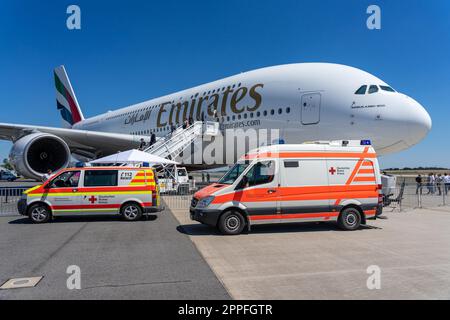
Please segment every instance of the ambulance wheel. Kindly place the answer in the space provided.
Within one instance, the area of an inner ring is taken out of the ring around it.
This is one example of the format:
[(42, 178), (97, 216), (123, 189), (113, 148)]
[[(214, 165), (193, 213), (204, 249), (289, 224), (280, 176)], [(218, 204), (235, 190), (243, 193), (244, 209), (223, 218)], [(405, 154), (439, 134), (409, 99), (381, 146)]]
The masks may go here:
[(136, 203), (127, 203), (122, 207), (121, 212), (123, 218), (127, 221), (134, 221), (139, 220), (142, 216), (142, 208)]
[(355, 230), (359, 228), (361, 223), (361, 216), (360, 212), (356, 208), (350, 207), (345, 209), (341, 212), (341, 213), (338, 220), (338, 225), (341, 229), (348, 230)]
[(228, 211), (223, 214), (220, 217), (218, 224), (218, 228), (222, 234), (229, 235), (235, 235), (240, 234), (243, 230), (245, 226), (245, 221), (243, 217), (239, 212), (235, 211)]
[(39, 203), (35, 204), (33, 204), (28, 210), (29, 217), (32, 222), (37, 224), (42, 223), (48, 222), (51, 216), (51, 214), (50, 210), (46, 205)]

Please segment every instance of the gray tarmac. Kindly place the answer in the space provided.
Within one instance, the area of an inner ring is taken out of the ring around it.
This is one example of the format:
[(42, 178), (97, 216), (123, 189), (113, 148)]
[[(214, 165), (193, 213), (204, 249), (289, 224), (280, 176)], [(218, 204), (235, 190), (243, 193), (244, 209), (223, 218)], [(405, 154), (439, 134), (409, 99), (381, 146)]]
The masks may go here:
[[(386, 219), (368, 220), (367, 225), (355, 231), (342, 231), (333, 223), (301, 223), (255, 226), (251, 232), (236, 236), (222, 236), (215, 229), (190, 220), (188, 210), (182, 209), (190, 204), (169, 199), (168, 204), (180, 224), (182, 229), (191, 239), (225, 287), (233, 299), (326, 299), (369, 299), (450, 299), (450, 206), (442, 206), (426, 209), (419, 209), (401, 212), (385, 210)], [(371, 276), (377, 276), (379, 287), (374, 285), (375, 278)]]
[[(0, 285), (12, 278), (44, 276), (36, 287), (16, 289), (0, 290), (0, 300), (9, 299), (190, 299), (202, 300), (209, 299), (230, 299), (228, 294), (188, 237), (177, 230), (178, 224), (171, 213), (167, 211), (157, 217), (151, 216), (149, 220), (134, 222), (126, 222), (117, 217), (90, 217), (60, 218), (50, 223), (39, 225), (31, 224), (25, 216), (0, 216)], [(66, 283), (69, 276), (66, 269), (71, 265), (79, 266), (81, 273), (81, 289), (69, 290)]]

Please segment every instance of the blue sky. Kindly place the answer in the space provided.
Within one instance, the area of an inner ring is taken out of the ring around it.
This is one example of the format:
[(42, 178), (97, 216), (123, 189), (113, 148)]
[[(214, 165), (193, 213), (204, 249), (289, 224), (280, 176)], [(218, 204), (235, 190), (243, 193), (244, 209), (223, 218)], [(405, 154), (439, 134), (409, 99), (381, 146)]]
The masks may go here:
[[(446, 0), (438, 1), (365, 1), (361, 0), (331, 1), (270, 0), (179, 1), (11, 1), (3, 0), (0, 5), (0, 122), (60, 126), (60, 119), (56, 110), (52, 71), (55, 66), (65, 64), (85, 116), (89, 116), (241, 72), (265, 66), (296, 62), (332, 62), (350, 65), (367, 71), (381, 78), (398, 90), (413, 97), (426, 107), (433, 120), (433, 129), (426, 139), (416, 146), (400, 153), (383, 157), (381, 161), (383, 167), (433, 165), (450, 167), (450, 151), (448, 140), (450, 116), (450, 2)], [(371, 3), (381, 6), (382, 30), (367, 30), (366, 25), (366, 9)], [(81, 7), (81, 30), (70, 31), (66, 27), (66, 7), (75, 3)], [(6, 157), (11, 146), (10, 142), (0, 142), (0, 157)]]

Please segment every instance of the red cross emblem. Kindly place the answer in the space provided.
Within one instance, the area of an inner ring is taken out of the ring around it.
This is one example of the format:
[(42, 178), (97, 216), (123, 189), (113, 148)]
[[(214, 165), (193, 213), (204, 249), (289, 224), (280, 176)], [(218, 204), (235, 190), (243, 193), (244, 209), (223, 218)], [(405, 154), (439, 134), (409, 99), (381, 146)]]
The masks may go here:
[(335, 167), (331, 167), (329, 170), (329, 172), (332, 174), (330, 175), (334, 175), (336, 171), (334, 168)]
[(92, 205), (93, 203), (94, 205), (95, 201), (99, 200), (94, 196), (93, 195), (88, 199), (91, 203)]

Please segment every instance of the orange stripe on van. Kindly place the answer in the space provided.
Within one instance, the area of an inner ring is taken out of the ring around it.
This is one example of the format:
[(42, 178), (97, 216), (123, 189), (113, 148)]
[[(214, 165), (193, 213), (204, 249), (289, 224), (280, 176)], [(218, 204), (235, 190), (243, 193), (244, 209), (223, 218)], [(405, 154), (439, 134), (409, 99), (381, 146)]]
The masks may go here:
[(372, 169), (360, 169), (358, 173), (359, 174), (373, 174), (374, 172), (374, 170)]
[(362, 163), (362, 159), (359, 159), (355, 167), (347, 181), (346, 184), (347, 185), (351, 184), (351, 183), (355, 177)]
[[(350, 185), (354, 180), (355, 177), (357, 173), (360, 169), (363, 163), (368, 161), (363, 160), (367, 157), (368, 153), (369, 147), (365, 147), (363, 153), (362, 153), (360, 158), (357, 163), (346, 183), (346, 185)], [(339, 205), (342, 200), (342, 198), (337, 198), (335, 205)], [(345, 198), (349, 198), (348, 195), (347, 197), (343, 197)]]
[(149, 177), (153, 177), (153, 173), (149, 173), (149, 172), (145, 174), (146, 173), (140, 172), (139, 172), (134, 176), (137, 177), (142, 177), (146, 176)]
[(362, 165), (363, 166), (368, 166), (373, 167), (373, 163), (370, 161), (364, 161)]
[[(305, 213), (291, 214), (269, 215), (253, 215), (249, 216), (249, 220), (254, 221), (271, 220), (280, 219), (280, 220), (287, 219), (285, 220), (292, 219), (297, 219), (320, 218), (324, 218), (324, 220), (329, 220), (329, 218), (339, 216), (340, 212), (320, 212), (316, 213)], [(376, 210), (367, 210), (363, 212), (367, 216), (372, 216), (376, 214)]]
[[(322, 200), (329, 200), (347, 198), (357, 198), (361, 199), (372, 198), (378, 198), (378, 187), (374, 184), (369, 185), (327, 186), (301, 187), (282, 187), (276, 188), (280, 195), (280, 201)], [(216, 196), (212, 202), (215, 204), (219, 204), (231, 201), (250, 202), (269, 202), (275, 199), (271, 197), (267, 197), (267, 191), (273, 188), (258, 188), (254, 189), (237, 191), (226, 194)]]
[(264, 220), (283, 219), (294, 219), (321, 218), (326, 218), (335, 217), (339, 215), (339, 213), (335, 212), (320, 212), (316, 213), (307, 213), (291, 214), (269, 215), (252, 215), (248, 217), (252, 221)]
[(361, 155), (361, 157), (358, 161), (354, 169), (346, 183), (346, 185), (350, 185), (353, 180), (356, 174), (360, 168), (365, 158), (369, 148), (367, 147), (366, 147)]
[(369, 176), (371, 177), (356, 177), (354, 180), (354, 182), (375, 182), (376, 180), (374, 176)]

